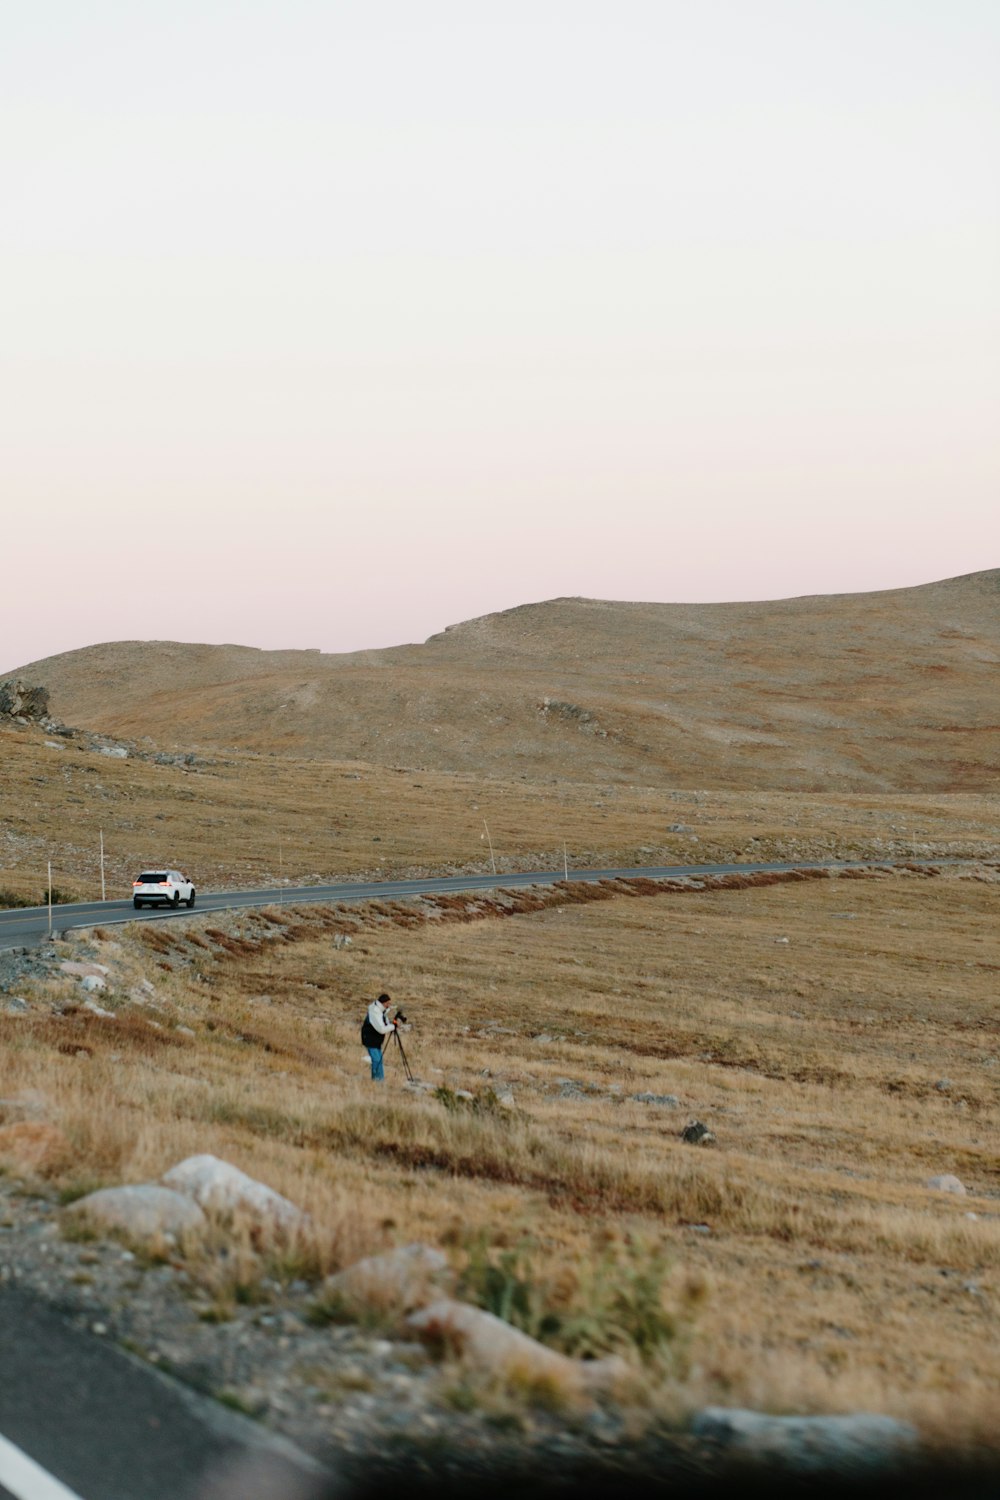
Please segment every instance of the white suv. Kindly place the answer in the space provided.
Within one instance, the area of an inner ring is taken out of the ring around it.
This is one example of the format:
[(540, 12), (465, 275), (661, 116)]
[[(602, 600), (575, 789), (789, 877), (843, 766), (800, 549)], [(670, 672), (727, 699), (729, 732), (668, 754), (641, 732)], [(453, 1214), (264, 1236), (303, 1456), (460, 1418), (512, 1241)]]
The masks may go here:
[(167, 869), (143, 872), (133, 883), (133, 904), (136, 910), (148, 905), (167, 905), (177, 908), (183, 901), (189, 909), (195, 905), (195, 887), (182, 872)]

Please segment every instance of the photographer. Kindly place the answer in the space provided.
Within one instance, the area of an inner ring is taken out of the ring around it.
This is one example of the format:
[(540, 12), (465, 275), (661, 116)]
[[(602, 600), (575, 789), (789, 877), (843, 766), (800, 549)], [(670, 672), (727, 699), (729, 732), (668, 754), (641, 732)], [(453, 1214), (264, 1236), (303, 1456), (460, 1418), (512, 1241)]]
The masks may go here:
[(383, 1054), (382, 1050), (387, 1037), (395, 1031), (397, 1023), (389, 1019), (388, 1012), (391, 1001), (389, 994), (382, 993), (369, 1007), (361, 1031), (362, 1044), (368, 1050), (371, 1061), (371, 1077), (373, 1081), (384, 1081)]

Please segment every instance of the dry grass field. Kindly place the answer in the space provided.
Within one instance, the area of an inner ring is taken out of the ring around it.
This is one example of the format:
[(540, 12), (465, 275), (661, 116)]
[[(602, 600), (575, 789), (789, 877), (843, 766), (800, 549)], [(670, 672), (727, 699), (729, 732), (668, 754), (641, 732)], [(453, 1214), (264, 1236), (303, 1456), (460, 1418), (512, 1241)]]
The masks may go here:
[[(813, 879), (703, 891), (630, 884), (347, 908), (299, 907), (97, 931), (92, 948), (110, 969), (107, 1020), (79, 1009), (73, 980), (38, 982), (34, 995), (69, 1007), (61, 1017), (39, 1009), (5, 1024), (0, 1093), (36, 1089), (72, 1147), (46, 1168), (68, 1197), (95, 1184), (150, 1179), (187, 1154), (211, 1150), (269, 1183), (314, 1213), (318, 1233), (280, 1273), (315, 1276), (366, 1251), (419, 1238), (446, 1248), (474, 1295), (489, 1261), (514, 1313), (559, 1346), (580, 1352), (622, 1347), (645, 1376), (650, 1411), (675, 1419), (707, 1400), (794, 1411), (878, 1410), (909, 1417), (952, 1449), (995, 1441), (995, 1394), (1000, 1373), (1000, 1180), (996, 1125), (1000, 1095), (998, 871)], [(394, 1053), (383, 1088), (371, 1084), (357, 1034), (364, 1001), (386, 987), (410, 1014), (406, 1045), (415, 1073), (439, 1092), (408, 1091)], [(190, 1248), (205, 1316), (218, 1316), (264, 1264), (249, 1251), (226, 1264)], [(716, 1135), (713, 1145), (685, 1145), (679, 1132), (696, 1117)], [(929, 1177), (956, 1173), (966, 1197), (928, 1189)], [(676, 1105), (638, 1101), (642, 1093), (676, 1097)], [(156, 992), (131, 998), (144, 977)]]
[(40, 728), (0, 726), (0, 891), (39, 902), (51, 859), (54, 885), (75, 900), (100, 898), (100, 836), (103, 831), (108, 897), (127, 897), (139, 868), (162, 861), (183, 866), (201, 889), (237, 889), (291, 883), (490, 870), (487, 828), (499, 871), (562, 867), (603, 867), (735, 860), (1000, 856), (1000, 802), (995, 792), (934, 794), (806, 793), (741, 788), (696, 790), (665, 782), (573, 781), (562, 776), (481, 775), (280, 757), (241, 750), (202, 758), (192, 767), (107, 758), (74, 741), (53, 744)]

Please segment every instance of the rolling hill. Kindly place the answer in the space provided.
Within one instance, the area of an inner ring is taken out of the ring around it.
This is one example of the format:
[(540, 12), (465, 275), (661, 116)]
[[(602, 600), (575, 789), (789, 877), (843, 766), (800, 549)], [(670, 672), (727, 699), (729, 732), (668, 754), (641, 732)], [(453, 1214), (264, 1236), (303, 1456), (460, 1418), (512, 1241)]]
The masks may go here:
[(228, 747), (460, 772), (699, 786), (858, 792), (994, 790), (1000, 766), (1000, 568), (907, 589), (754, 603), (686, 604), (623, 603), (567, 598), (523, 606), (454, 625), (422, 644), (344, 655), (165, 642), (118, 642), (88, 647), (25, 665), (18, 674), (48, 687), (53, 714), (76, 726), (165, 746)]

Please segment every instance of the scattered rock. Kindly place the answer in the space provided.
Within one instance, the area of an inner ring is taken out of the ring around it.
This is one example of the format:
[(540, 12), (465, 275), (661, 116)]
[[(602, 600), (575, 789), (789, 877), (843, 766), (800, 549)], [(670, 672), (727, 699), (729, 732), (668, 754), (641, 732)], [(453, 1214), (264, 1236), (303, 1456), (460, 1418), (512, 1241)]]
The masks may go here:
[(966, 1188), (959, 1178), (952, 1174), (941, 1174), (928, 1179), (925, 1184), (928, 1189), (950, 1193), (960, 1196), (966, 1196)]
[(633, 1101), (671, 1108), (679, 1107), (680, 1100), (672, 1094), (662, 1095), (649, 1092), (644, 1092), (629, 1096)]
[(5, 1001), (4, 1008), (5, 1013), (13, 1015), (24, 1014), (30, 1010), (30, 1006), (28, 1002), (20, 997), (11, 997)]
[(940, 1078), (935, 1084), (935, 1089), (941, 1092), (948, 1092), (952, 1087), (951, 1079), (945, 1078)]
[(102, 1018), (116, 1019), (114, 1012), (105, 1009), (92, 999), (87, 999), (82, 1003), (82, 1008), (90, 1013)]
[(102, 746), (98, 749), (100, 754), (107, 757), (124, 759), (128, 758), (129, 752), (127, 748), (123, 746)]
[(532, 1039), (536, 1044), (545, 1044), (550, 1043), (554, 1040), (551, 1035), (543, 1033), (536, 1036)]
[(71, 976), (94, 977), (104, 980), (109, 973), (108, 967), (95, 962), (72, 960), (67, 959), (60, 962), (58, 966), (60, 972)]
[(587, 1090), (585, 1085), (576, 1080), (558, 1077), (555, 1081), (559, 1088), (559, 1093), (561, 1098), (578, 1097), (586, 1097)]
[(628, 1377), (628, 1366), (618, 1356), (592, 1361), (575, 1360), (545, 1346), (486, 1311), (448, 1298), (442, 1298), (409, 1316), (408, 1325), (430, 1342), (443, 1345), (478, 1369), (531, 1383), (551, 1382), (560, 1388), (592, 1393), (610, 1390)]
[(161, 1180), (165, 1187), (186, 1195), (204, 1209), (217, 1214), (246, 1213), (258, 1220), (270, 1221), (289, 1229), (306, 1222), (307, 1216), (289, 1200), (230, 1164), (210, 1154), (203, 1154), (187, 1158), (164, 1174)]
[(335, 949), (340, 950), (351, 945), (352, 940), (350, 936), (342, 933), (339, 933), (334, 936), (333, 945)]
[(80, 987), (89, 993), (106, 989), (107, 987), (106, 982), (102, 977), (93, 974), (89, 974), (80, 979)]
[(78, 1200), (67, 1211), (75, 1217), (82, 1217), (103, 1228), (120, 1230), (137, 1239), (151, 1238), (157, 1235), (174, 1235), (203, 1227), (206, 1221), (201, 1209), (189, 1196), (155, 1184), (143, 1184), (101, 1189)]
[(715, 1142), (715, 1135), (701, 1122), (696, 1120), (686, 1125), (681, 1134), (681, 1138), (685, 1143), (707, 1145)]
[(919, 1436), (912, 1425), (881, 1415), (862, 1412), (839, 1416), (776, 1416), (748, 1410), (709, 1407), (696, 1414), (691, 1425), (694, 1436), (719, 1445), (732, 1455), (777, 1467), (803, 1472), (861, 1473), (889, 1469), (914, 1459)]

